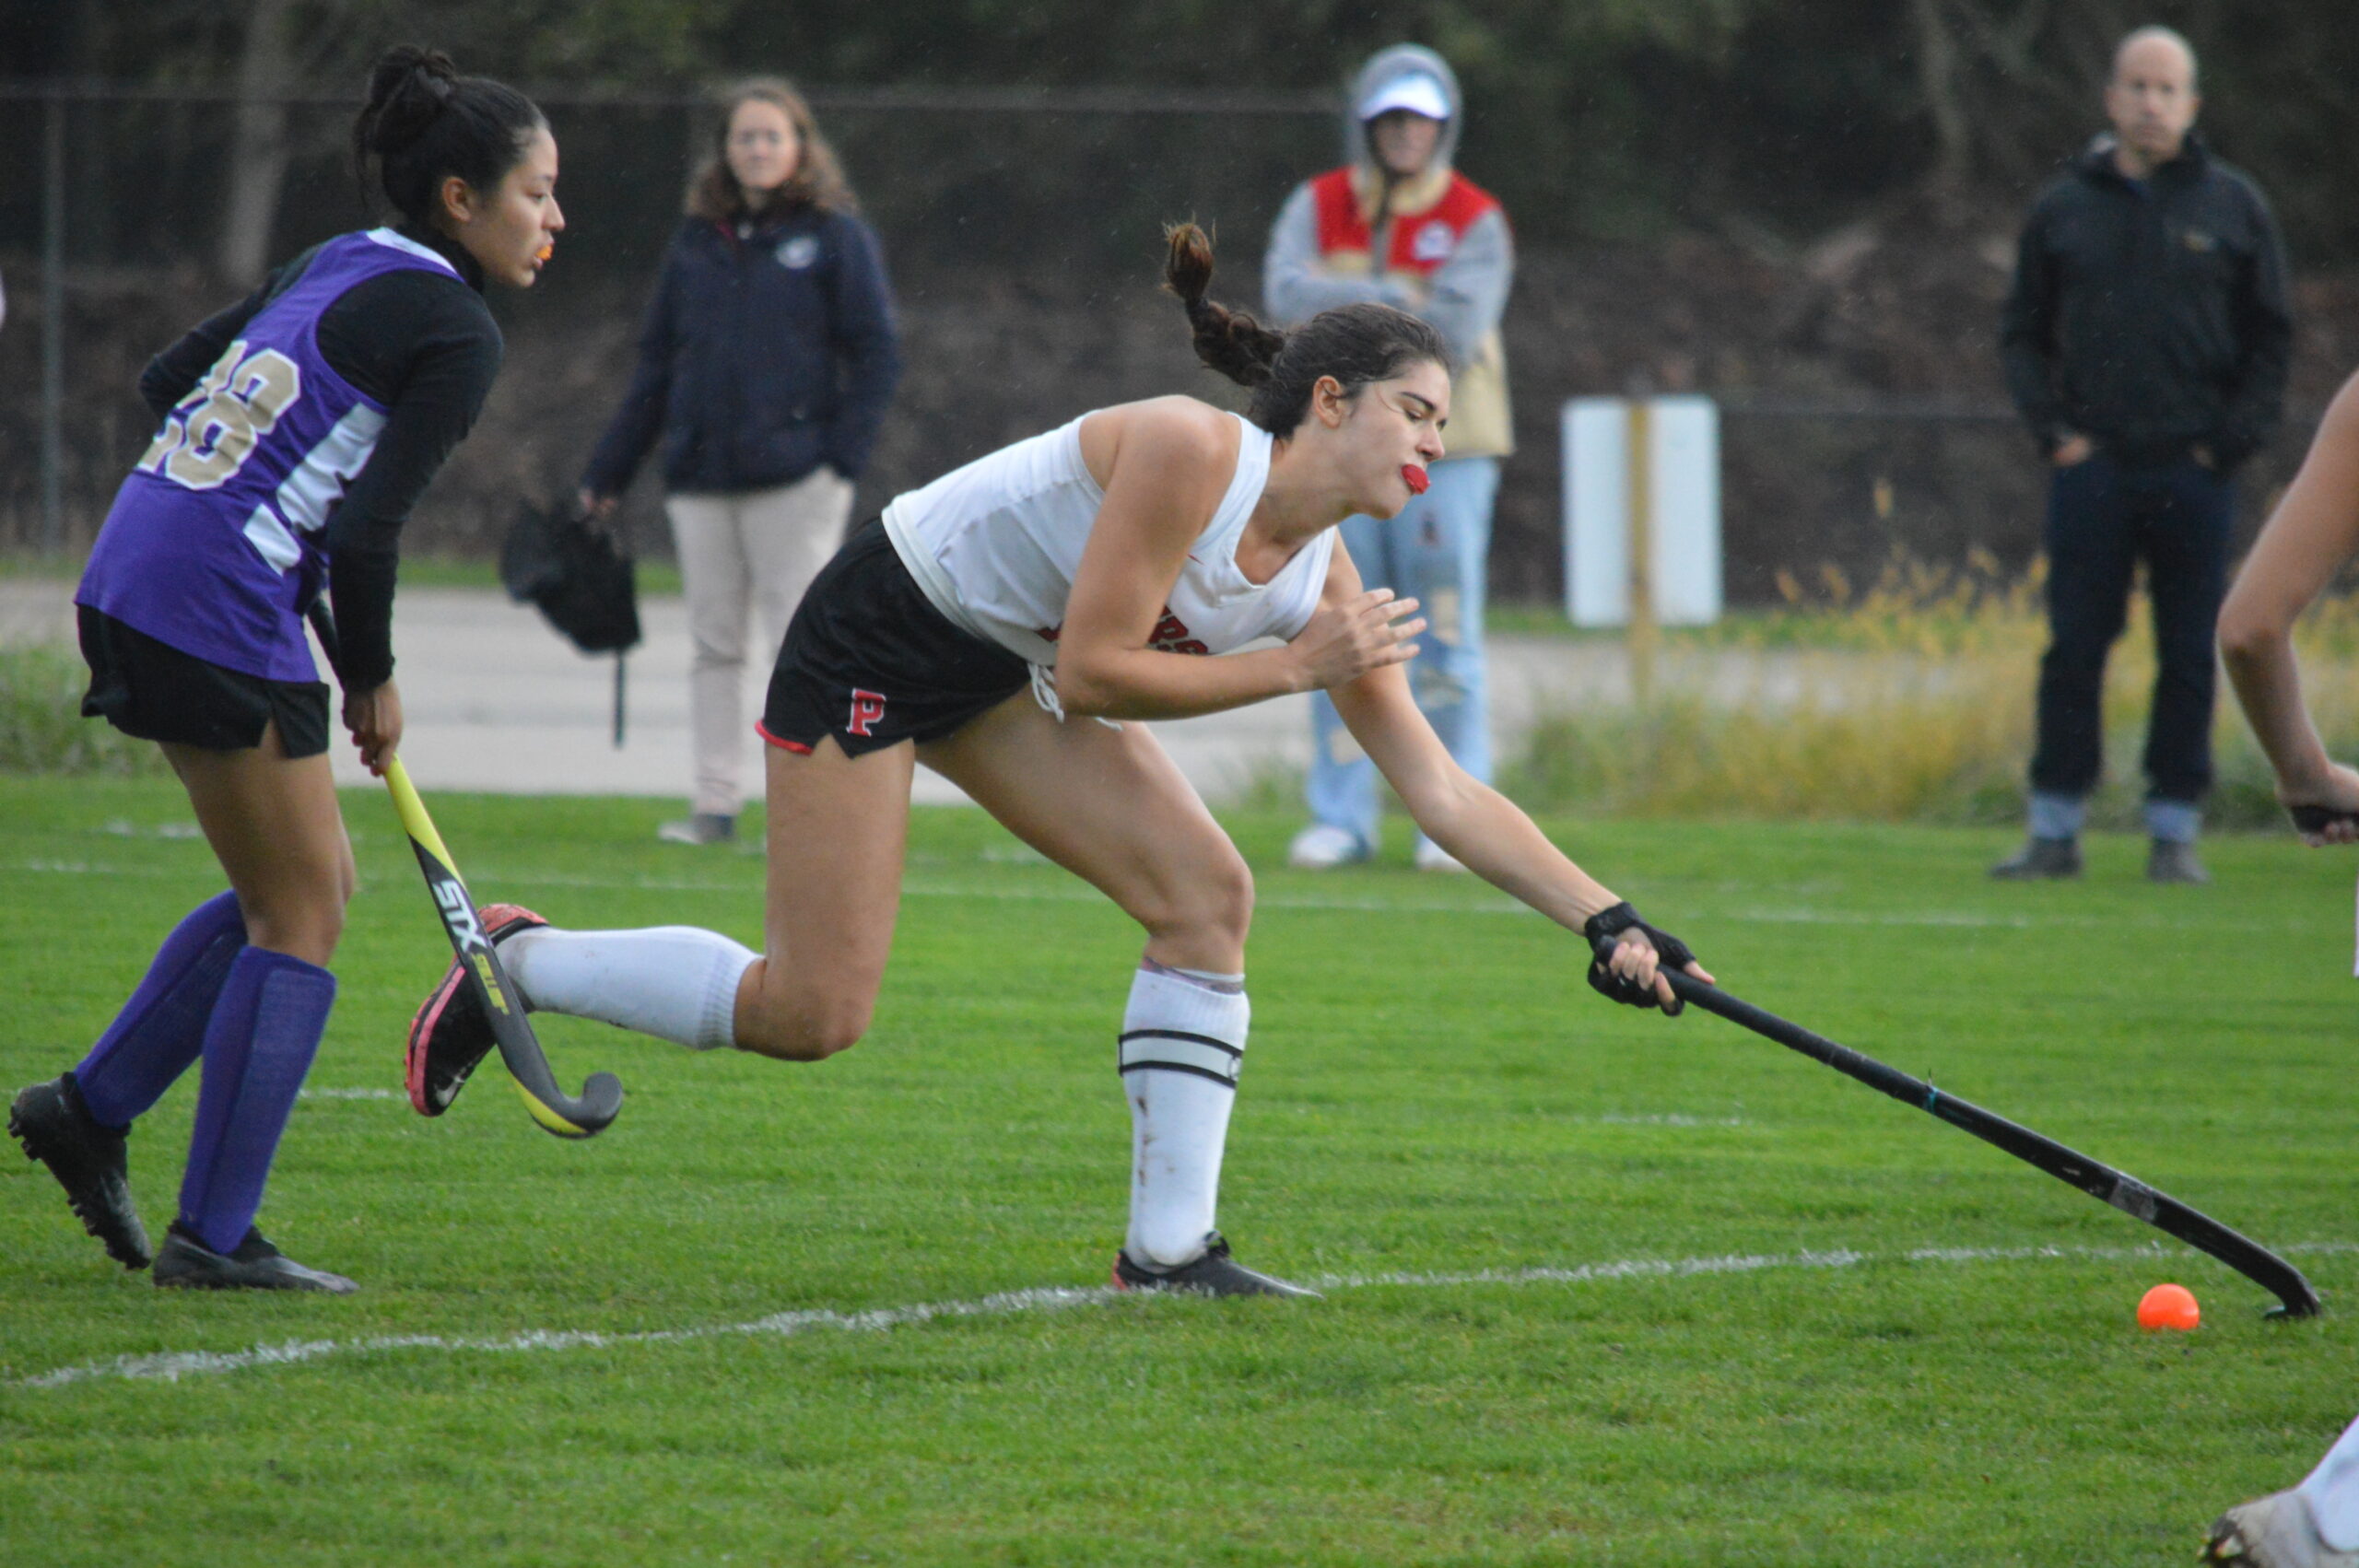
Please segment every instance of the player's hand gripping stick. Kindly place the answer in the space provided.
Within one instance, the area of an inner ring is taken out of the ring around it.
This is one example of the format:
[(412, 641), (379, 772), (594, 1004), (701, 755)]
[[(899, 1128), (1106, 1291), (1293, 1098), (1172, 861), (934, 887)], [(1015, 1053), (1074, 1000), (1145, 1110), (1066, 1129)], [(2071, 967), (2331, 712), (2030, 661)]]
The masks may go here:
[(522, 1003), (484, 930), (474, 903), (398, 757), (387, 761), (384, 778), (444, 925), (446, 935), (491, 1027), (502, 1059), (534, 1121), (553, 1135), (574, 1139), (592, 1137), (616, 1119), (623, 1099), (623, 1086), (612, 1072), (593, 1073), (578, 1098), (560, 1090), (525, 1015)]
[[(522, 1000), (486, 935), (475, 906), (398, 756), (387, 758), (382, 775), (434, 901), (449, 942), (490, 1027), (504, 1063), (534, 1121), (553, 1135), (571, 1139), (590, 1138), (611, 1124), (619, 1113), (624, 1096), (619, 1079), (607, 1071), (592, 1074), (579, 1097), (563, 1094), (526, 1017)], [(333, 668), (337, 665), (340, 651), (332, 614), (323, 601), (315, 603), (309, 617)]]
[(2330, 827), (2339, 824), (2359, 825), (2359, 815), (2319, 805), (2306, 804), (2287, 806), (2288, 814), (2299, 833), (2313, 836), (2322, 834)]

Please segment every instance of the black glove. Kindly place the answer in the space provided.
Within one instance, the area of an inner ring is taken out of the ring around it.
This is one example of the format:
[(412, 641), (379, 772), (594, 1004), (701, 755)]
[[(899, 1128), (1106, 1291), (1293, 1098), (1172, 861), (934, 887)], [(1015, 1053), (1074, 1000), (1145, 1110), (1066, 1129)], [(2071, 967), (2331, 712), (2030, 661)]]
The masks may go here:
[(1583, 933), (1592, 945), (1594, 960), (1587, 975), (1591, 988), (1614, 1001), (1643, 1008), (1661, 1007), (1667, 1016), (1675, 1016), (1683, 1011), (1685, 1003), (1675, 996), (1668, 1006), (1662, 1004), (1654, 988), (1621, 977), (1608, 966), (1622, 933), (1636, 928), (1647, 936), (1657, 952), (1660, 969), (1680, 971), (1696, 959), (1692, 950), (1679, 939), (1644, 921), (1626, 900), (1591, 916), (1584, 924)]

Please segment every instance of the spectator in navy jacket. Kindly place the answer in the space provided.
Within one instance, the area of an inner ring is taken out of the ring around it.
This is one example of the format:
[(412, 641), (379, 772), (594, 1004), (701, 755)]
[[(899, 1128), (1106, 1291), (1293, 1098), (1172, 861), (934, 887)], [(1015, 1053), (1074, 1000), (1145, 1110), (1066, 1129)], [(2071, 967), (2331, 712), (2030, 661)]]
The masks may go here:
[(801, 595), (837, 546), (900, 368), (891, 299), (878, 245), (804, 99), (781, 81), (756, 78), (725, 94), (714, 152), (689, 183), (685, 220), (670, 244), (644, 324), (638, 369), (587, 467), (581, 502), (600, 515), (613, 509), (660, 431), (669, 512), (682, 572), (691, 635), (692, 815), (658, 830), (666, 840), (703, 845), (734, 838), (747, 744), (742, 691), (754, 607), (759, 605), (758, 669), (768, 671)]

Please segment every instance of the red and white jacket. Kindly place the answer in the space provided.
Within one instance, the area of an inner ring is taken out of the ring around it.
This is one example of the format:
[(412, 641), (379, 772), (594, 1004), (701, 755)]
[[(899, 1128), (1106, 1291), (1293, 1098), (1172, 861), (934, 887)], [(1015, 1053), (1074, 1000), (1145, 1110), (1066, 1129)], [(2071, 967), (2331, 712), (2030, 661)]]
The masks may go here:
[(1347, 165), (1297, 186), (1274, 225), (1265, 263), (1265, 294), (1270, 313), (1282, 327), (1297, 324), (1323, 310), (1366, 298), (1391, 304), (1426, 319), (1440, 332), (1454, 358), (1453, 410), (1446, 439), (1451, 457), (1505, 455), (1513, 449), (1500, 320), (1512, 274), (1512, 240), (1503, 208), (1489, 193), (1448, 165), (1387, 188), (1372, 168)]

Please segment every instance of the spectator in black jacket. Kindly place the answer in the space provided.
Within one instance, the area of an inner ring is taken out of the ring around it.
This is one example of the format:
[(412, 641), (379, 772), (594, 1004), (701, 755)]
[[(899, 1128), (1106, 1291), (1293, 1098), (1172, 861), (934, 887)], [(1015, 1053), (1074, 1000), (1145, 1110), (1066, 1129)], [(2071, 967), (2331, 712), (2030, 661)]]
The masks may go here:
[(769, 670), (797, 603), (836, 547), (900, 369), (889, 289), (878, 246), (804, 99), (781, 81), (757, 78), (725, 95), (715, 151), (690, 181), (686, 219), (669, 246), (641, 335), (639, 367), (582, 477), (582, 505), (600, 515), (613, 508), (660, 431), (663, 439), (663, 473), (691, 627), (692, 815), (658, 830), (665, 840), (703, 845), (734, 838), (748, 743), (742, 692), (753, 607), (760, 609), (759, 670)]
[(2178, 34), (2157, 26), (2131, 32), (2118, 48), (2105, 99), (2114, 134), (2101, 136), (2036, 201), (2025, 231), (2001, 340), (2010, 392), (2054, 469), (2046, 525), (2051, 640), (2041, 663), (2027, 844), (1991, 872), (2010, 880), (2078, 875), (2078, 833), (2102, 764), (2101, 701), (2106, 658), (2123, 628), (2136, 561), (2146, 562), (2159, 664), (2144, 758), (2150, 879), (2171, 883), (2208, 881), (2193, 848), (2212, 776), (2210, 736), (2215, 685), (2213, 627), (2224, 592), (2236, 469), (2263, 445), (2279, 417), (2292, 335), (2282, 245), (2264, 198), (2248, 176), (2212, 158), (2192, 129), (2200, 104), (2193, 52)]

